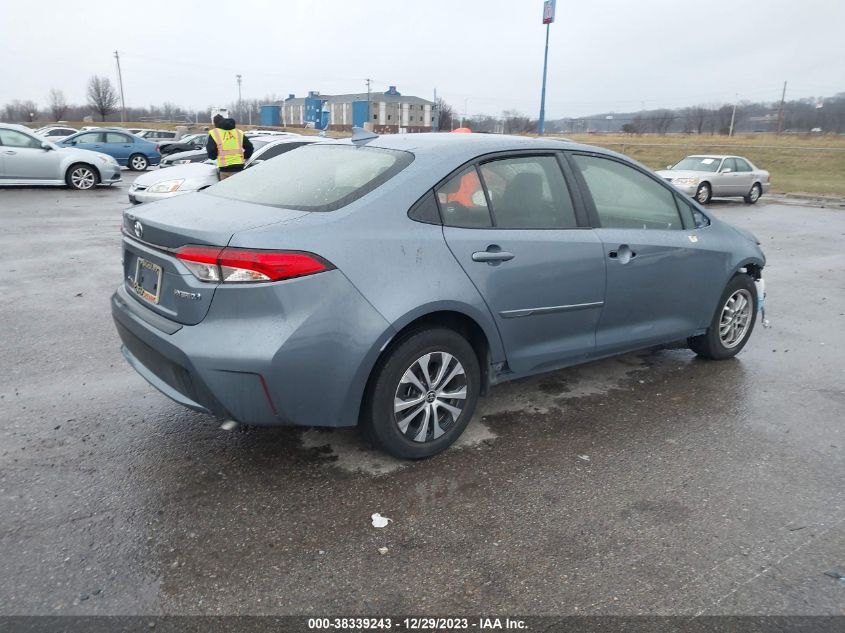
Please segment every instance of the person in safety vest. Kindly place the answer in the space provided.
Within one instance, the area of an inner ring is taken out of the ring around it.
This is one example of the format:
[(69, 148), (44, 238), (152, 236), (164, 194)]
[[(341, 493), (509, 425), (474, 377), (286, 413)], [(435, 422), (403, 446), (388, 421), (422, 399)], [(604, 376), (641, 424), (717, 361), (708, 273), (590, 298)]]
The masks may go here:
[(236, 129), (234, 119), (216, 114), (213, 119), (214, 128), (209, 131), (206, 147), (208, 157), (216, 162), (222, 180), (243, 169), (245, 161), (251, 157), (254, 148), (250, 141), (241, 130)]

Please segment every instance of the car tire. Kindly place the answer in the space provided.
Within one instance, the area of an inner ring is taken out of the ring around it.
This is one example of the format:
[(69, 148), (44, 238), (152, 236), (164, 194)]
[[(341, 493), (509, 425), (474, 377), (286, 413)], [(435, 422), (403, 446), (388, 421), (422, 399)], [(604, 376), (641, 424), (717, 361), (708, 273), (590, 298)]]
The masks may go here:
[(709, 183), (703, 181), (698, 187), (695, 195), (695, 199), (701, 204), (708, 204), (712, 197), (712, 189)]
[(378, 364), (370, 381), (362, 412), (361, 425), (365, 436), (375, 445), (391, 455), (401, 459), (420, 459), (438, 454), (454, 443), (463, 432), (474, 412), (480, 388), (480, 370), (478, 358), (473, 348), (463, 336), (451, 329), (433, 328), (413, 332), (392, 345)]
[(752, 187), (748, 194), (743, 198), (746, 204), (755, 204), (759, 199), (762, 193), (760, 183), (755, 183)]
[[(725, 360), (733, 357), (741, 351), (750, 337), (756, 321), (758, 301), (755, 282), (749, 275), (741, 273), (734, 276), (728, 284), (721, 296), (716, 310), (707, 331), (700, 336), (690, 337), (687, 341), (690, 348), (700, 357), (712, 360)], [(744, 302), (737, 306), (740, 300)]]
[(88, 190), (94, 188), (99, 181), (99, 175), (97, 169), (89, 164), (79, 163), (70, 166), (66, 172), (65, 179), (66, 184), (70, 187), (77, 190)]
[(127, 165), (131, 171), (143, 171), (147, 169), (149, 162), (147, 158), (142, 154), (132, 154), (127, 161)]

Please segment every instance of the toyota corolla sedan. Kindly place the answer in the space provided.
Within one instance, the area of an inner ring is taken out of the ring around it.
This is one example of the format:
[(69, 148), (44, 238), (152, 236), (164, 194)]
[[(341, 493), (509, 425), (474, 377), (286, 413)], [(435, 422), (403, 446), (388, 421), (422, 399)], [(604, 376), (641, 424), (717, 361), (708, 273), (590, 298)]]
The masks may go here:
[(115, 159), (108, 155), (83, 149), (65, 148), (43, 139), (24, 126), (0, 123), (0, 185), (66, 185), (75, 189), (88, 190), (98, 185), (110, 185), (121, 181), (120, 167)]
[(699, 357), (718, 360), (734, 357), (748, 343), (762, 299), (763, 252), (753, 235), (719, 221), (646, 168), (608, 150), (569, 142), (494, 135), (415, 134), (382, 136), (358, 130), (351, 139), (310, 145), (274, 158), (197, 193), (127, 210), (123, 218), (123, 280), (111, 300), (112, 311), (126, 360), (153, 386), (185, 407), (250, 425), (359, 426), (376, 445), (399, 458), (423, 458), (444, 450), (460, 436), (472, 416), (479, 398), (499, 383), (600, 358), (684, 339)]
[(770, 185), (770, 175), (768, 171), (756, 167), (747, 159), (737, 156), (709, 155), (687, 156), (675, 165), (656, 173), (688, 196), (694, 197), (701, 204), (708, 204), (712, 197), (742, 197), (747, 204), (755, 204), (762, 194), (768, 192)]

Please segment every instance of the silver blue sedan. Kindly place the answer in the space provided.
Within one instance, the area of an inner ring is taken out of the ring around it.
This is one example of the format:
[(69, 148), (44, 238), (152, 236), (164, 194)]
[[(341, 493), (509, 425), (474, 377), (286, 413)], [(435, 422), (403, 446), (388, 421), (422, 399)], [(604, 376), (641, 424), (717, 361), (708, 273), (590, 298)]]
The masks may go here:
[(380, 136), (358, 130), (351, 139), (309, 145), (269, 160), (193, 195), (171, 198), (125, 211), (123, 222), (123, 279), (112, 298), (112, 311), (126, 360), (158, 390), (184, 406), (225, 419), (254, 425), (361, 426), (370, 440), (400, 458), (424, 458), (444, 450), (460, 436), (474, 412), (478, 398), (498, 383), (685, 338), (694, 354), (717, 361), (734, 357), (748, 343), (762, 302), (765, 258), (754, 236), (720, 221), (646, 168), (610, 151), (569, 142), (494, 135), (417, 134)]

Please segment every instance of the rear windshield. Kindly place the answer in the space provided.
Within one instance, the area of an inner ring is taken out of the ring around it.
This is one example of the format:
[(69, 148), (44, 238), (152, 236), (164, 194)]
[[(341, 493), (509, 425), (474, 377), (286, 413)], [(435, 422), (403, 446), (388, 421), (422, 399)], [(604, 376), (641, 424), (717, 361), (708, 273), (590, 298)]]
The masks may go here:
[(205, 193), (221, 197), (303, 211), (332, 211), (345, 206), (388, 181), (413, 161), (413, 155), (408, 152), (348, 145), (315, 145), (301, 147), (250, 168), (207, 189)]

